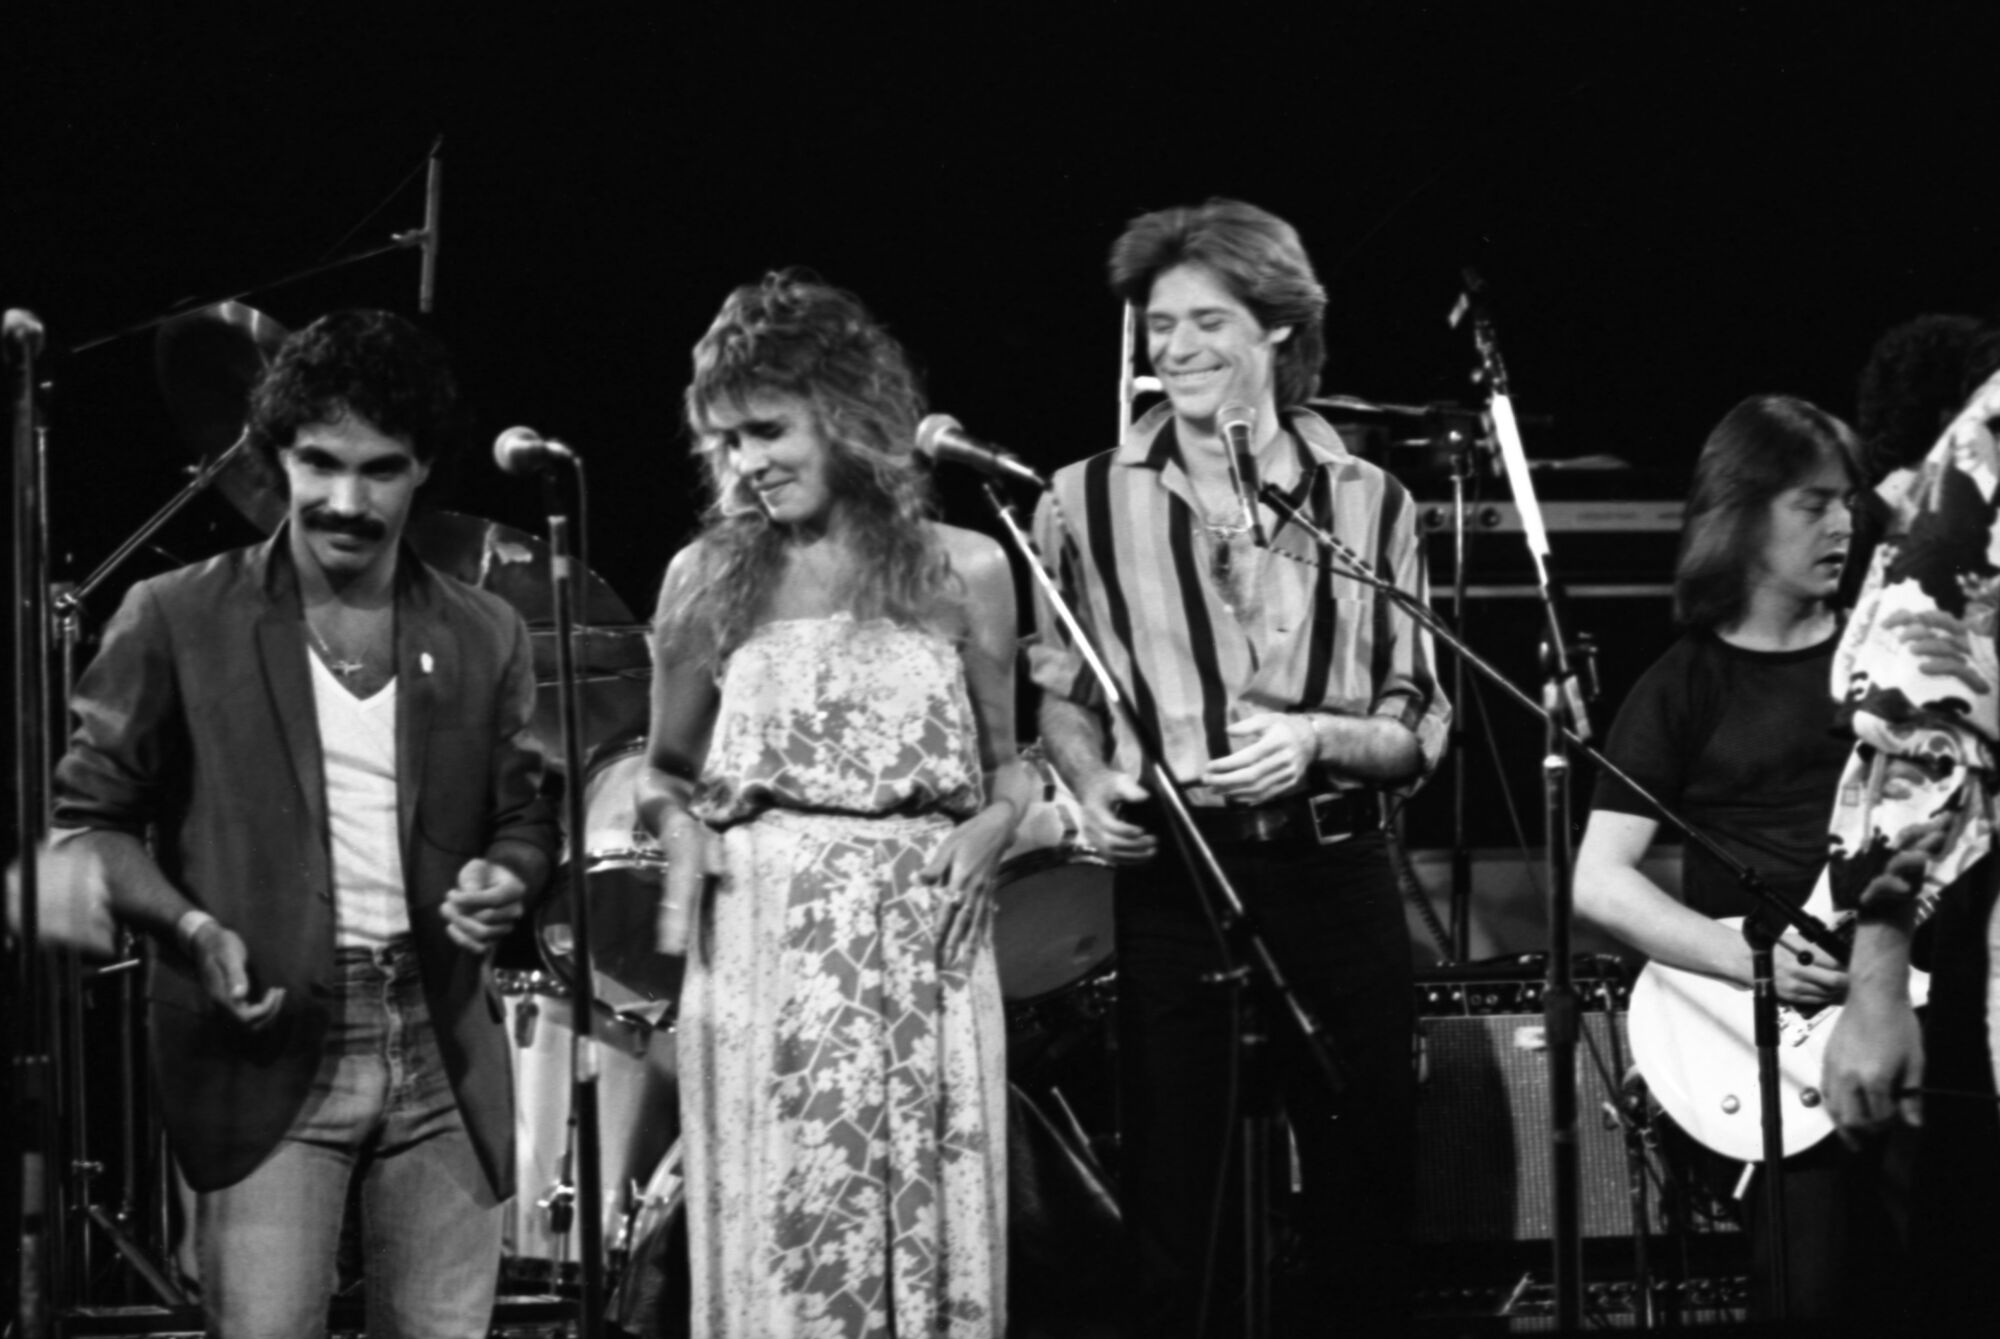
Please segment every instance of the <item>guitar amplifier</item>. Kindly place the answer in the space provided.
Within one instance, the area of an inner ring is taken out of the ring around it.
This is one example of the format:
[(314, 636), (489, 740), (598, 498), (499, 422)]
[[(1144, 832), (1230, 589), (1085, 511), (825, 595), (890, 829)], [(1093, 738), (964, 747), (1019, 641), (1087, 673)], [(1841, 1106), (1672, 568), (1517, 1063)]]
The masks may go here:
[[(1418, 979), (1419, 1077), (1415, 1238), (1420, 1243), (1532, 1241), (1552, 1236), (1551, 1108), (1539, 954), (1465, 968), (1434, 969)], [(1580, 1219), (1584, 1237), (1630, 1237), (1637, 1225), (1630, 1189), (1636, 1171), (1619, 1120), (1629, 1055), (1624, 1034), (1624, 978), (1603, 959), (1576, 973), (1583, 1025), (1576, 1054)], [(1653, 1176), (1647, 1195), (1649, 1231), (1661, 1230), (1656, 1158), (1646, 1151), (1640, 1160)]]
[[(1684, 505), (1677, 497), (1585, 496), (1572, 480), (1568, 497), (1544, 497), (1541, 506), (1555, 572), (1567, 596), (1563, 616), (1573, 652), (1587, 643), (1585, 679), (1593, 742), (1600, 744), (1626, 692), (1680, 634), (1673, 620), (1672, 583)], [(1545, 745), (1542, 722), (1467, 668), (1464, 694), (1455, 696), (1455, 656), (1440, 646), (1437, 659), (1444, 692), (1453, 699), (1459, 748), (1406, 808), (1406, 838), (1414, 847), (1454, 846), (1453, 771), (1465, 767), (1464, 845), (1500, 848), (1543, 842), (1541, 813)], [(1454, 582), (1456, 556), (1450, 504), (1432, 498), (1418, 501), (1417, 525), (1426, 547), (1432, 606), (1475, 652), (1535, 701), (1542, 697), (1545, 618), (1519, 512), (1511, 501), (1488, 500), (1468, 506), (1465, 608), (1458, 609)], [(1578, 822), (1587, 814), (1594, 769), (1579, 758), (1573, 771), (1571, 807)], [(1599, 482), (1599, 487), (1632, 486), (1614, 474)]]

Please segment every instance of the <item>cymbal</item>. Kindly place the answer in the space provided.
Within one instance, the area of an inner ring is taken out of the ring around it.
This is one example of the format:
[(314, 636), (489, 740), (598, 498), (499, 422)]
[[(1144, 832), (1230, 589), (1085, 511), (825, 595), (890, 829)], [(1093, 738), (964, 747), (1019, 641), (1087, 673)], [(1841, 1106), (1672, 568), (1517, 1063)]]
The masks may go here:
[[(517, 609), (529, 627), (538, 689), (533, 729), (554, 767), (561, 768), (561, 717), (557, 695), (558, 644), (548, 546), (542, 539), (497, 522), (450, 511), (427, 511), (413, 518), (406, 537), (418, 556), (434, 568), (500, 596)], [(586, 568), (573, 645), (582, 711), (582, 753), (587, 758), (608, 742), (643, 736), (649, 717), (651, 664), (649, 631), (609, 585)]]
[[(233, 446), (245, 431), (251, 389), (289, 332), (267, 314), (230, 300), (178, 315), (159, 326), (154, 342), (155, 375), (177, 426), (204, 466), (211, 465)], [(246, 450), (214, 482), (231, 504), (263, 533), (274, 533), (288, 512), (281, 484), (265, 462)]]
[(1423, 418), (1439, 411), (1440, 406), (1414, 406), (1389, 403), (1380, 403), (1349, 395), (1324, 395), (1308, 399), (1306, 403), (1328, 417), (1352, 419), (1386, 419)]

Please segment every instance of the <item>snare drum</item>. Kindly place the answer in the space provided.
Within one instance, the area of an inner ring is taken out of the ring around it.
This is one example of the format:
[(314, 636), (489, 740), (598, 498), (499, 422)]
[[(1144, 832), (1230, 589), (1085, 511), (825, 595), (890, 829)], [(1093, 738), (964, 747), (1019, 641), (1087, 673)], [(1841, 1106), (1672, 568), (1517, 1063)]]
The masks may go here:
[(1102, 975), (1109, 967), (1112, 954), (1112, 866), (1083, 841), (1080, 804), (1038, 747), (1031, 744), (1022, 755), (1037, 771), (1042, 787), (1040, 798), (1029, 806), (998, 871), (996, 885), (995, 951), (1003, 996), (1011, 1004), (1030, 1005)]
[[(586, 775), (584, 836), (594, 992), (599, 1001), (614, 1010), (639, 1010), (648, 1014), (656, 1025), (670, 1022), (681, 984), (684, 958), (657, 952), (657, 915), (664, 888), (666, 862), (663, 852), (637, 820), (638, 782), (644, 767), (644, 741), (632, 738), (593, 758)], [(564, 982), (573, 981), (574, 933), (568, 896), (547, 898), (537, 916), (537, 944), (548, 969)]]

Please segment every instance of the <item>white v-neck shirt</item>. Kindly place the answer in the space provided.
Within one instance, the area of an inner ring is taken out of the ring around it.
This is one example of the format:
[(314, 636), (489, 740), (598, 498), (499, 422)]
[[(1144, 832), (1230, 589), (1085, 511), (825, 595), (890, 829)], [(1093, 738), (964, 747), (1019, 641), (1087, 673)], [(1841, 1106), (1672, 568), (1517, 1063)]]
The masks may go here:
[(309, 653), (322, 753), (335, 899), (336, 944), (341, 947), (377, 947), (408, 934), (410, 927), (400, 848), (396, 756), (396, 682), (393, 678), (373, 696), (359, 700), (317, 656)]

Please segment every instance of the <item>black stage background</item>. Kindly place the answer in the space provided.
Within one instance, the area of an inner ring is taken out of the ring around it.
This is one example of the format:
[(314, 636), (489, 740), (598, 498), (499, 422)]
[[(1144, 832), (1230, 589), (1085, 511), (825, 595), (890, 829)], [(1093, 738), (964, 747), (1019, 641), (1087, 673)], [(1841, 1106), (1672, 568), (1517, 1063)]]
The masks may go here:
[[(257, 286), (420, 225), (424, 151), (444, 135), (443, 243), (434, 326), (454, 348), (472, 404), (463, 469), (431, 488), (436, 504), (540, 531), (536, 489), (496, 473), (484, 445), (515, 422), (567, 440), (590, 462), (592, 565), (641, 617), (668, 556), (691, 533), (699, 481), (677, 419), (689, 348), (730, 286), (799, 263), (859, 292), (918, 355), (935, 405), (1046, 470), (1111, 444), (1119, 317), (1102, 265), (1120, 225), (1139, 211), (1225, 193), (1261, 203), (1299, 226), (1329, 291), (1327, 391), (1397, 402), (1473, 401), (1471, 340), (1444, 324), (1466, 264), (1492, 283), (1503, 342), (1534, 457), (1618, 456), (1636, 469), (1597, 480), (1603, 496), (1678, 496), (1707, 428), (1746, 393), (1789, 390), (1849, 416), (1858, 368), (1884, 327), (1926, 310), (1992, 312), (2000, 293), (1982, 138), (1992, 122), (1990, 5), (1418, 5), (1399, 0), (1286, 8), (1119, 3), (983, 6), (552, 4), (440, 8), (305, 0), (167, 7), (16, 1), (0, 19), (0, 305), (33, 309), (63, 351), (190, 301), (237, 293), (290, 328), (339, 305), (417, 306), (417, 256), (403, 251), (280, 290)], [(50, 360), (52, 574), (80, 578), (180, 486), (190, 460), (155, 385), (150, 334)], [(130, 579), (256, 537), (220, 497), (203, 498), (88, 607), (95, 627)], [(1614, 666), (1606, 710), (1671, 633), (1658, 598), (1594, 606)], [(1526, 676), (1534, 626), (1495, 607), (1474, 642)], [(1625, 575), (1665, 581), (1672, 543), (1650, 535), (1609, 557)], [(991, 529), (969, 480), (945, 479), (947, 518)], [(1422, 846), (1438, 844), (1443, 787), (1418, 799)], [(1532, 777), (1533, 731), (1516, 731), (1521, 762)], [(1414, 477), (1416, 457), (1389, 452), (1389, 468)]]
[[(1589, 477), (1596, 496), (1678, 497), (1706, 429), (1745, 393), (1790, 390), (1849, 416), (1858, 368), (1883, 328), (1922, 311), (1996, 308), (1992, 190), (1975, 158), (1988, 104), (1988, 6), (1318, 5), (988, 7), (533, 5), (480, 9), (295, 1), (188, 7), (17, 3), (1, 21), (0, 305), (33, 309), (65, 350), (193, 300), (236, 293), (292, 328), (337, 305), (416, 307), (418, 257), (404, 250), (281, 289), (256, 286), (420, 226), (425, 149), (444, 135), (443, 239), (434, 325), (454, 348), (471, 401), (463, 466), (428, 489), (435, 504), (540, 531), (538, 491), (493, 469), (485, 444), (521, 422), (573, 444), (591, 466), (590, 562), (642, 618), (668, 555), (691, 533), (700, 483), (677, 418), (689, 351), (729, 286), (799, 263), (861, 293), (919, 357), (934, 405), (1047, 470), (1111, 444), (1119, 320), (1102, 261), (1122, 223), (1141, 210), (1227, 193), (1261, 203), (1298, 224), (1332, 297), (1326, 390), (1390, 402), (1477, 401), (1470, 338), (1444, 323), (1466, 264), (1488, 277), (1532, 457), (1614, 456), (1637, 469)], [(191, 460), (155, 384), (149, 333), (50, 361), (52, 574), (83, 576), (179, 487)], [(1585, 603), (1578, 621), (1607, 644), (1607, 711), (1671, 634), (1661, 600)], [(94, 629), (130, 579), (257, 536), (221, 497), (206, 497), (88, 606)], [(1473, 642), (1521, 677), (1532, 675), (1532, 623), (1517, 601), (1473, 608)], [(1533, 839), (1535, 730), (1496, 707), (1505, 752)], [(1620, 580), (1666, 580), (1672, 537), (1609, 544)], [(1484, 761), (1475, 775), (1473, 845), (1512, 843)], [(1412, 808), (1414, 845), (1449, 840), (1445, 787)], [(947, 518), (992, 528), (972, 481), (946, 472)], [(1508, 536), (1475, 554), (1474, 581), (1520, 568), (1518, 542)], [(1417, 453), (1388, 451), (1383, 460), (1429, 497), (1443, 495)], [(1606, 575), (1581, 548), (1572, 579)]]

